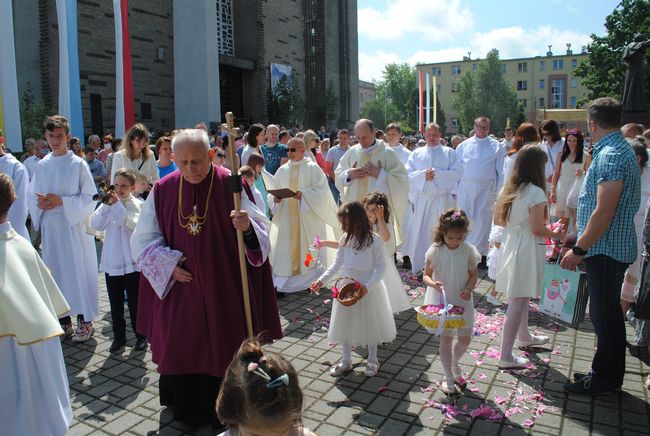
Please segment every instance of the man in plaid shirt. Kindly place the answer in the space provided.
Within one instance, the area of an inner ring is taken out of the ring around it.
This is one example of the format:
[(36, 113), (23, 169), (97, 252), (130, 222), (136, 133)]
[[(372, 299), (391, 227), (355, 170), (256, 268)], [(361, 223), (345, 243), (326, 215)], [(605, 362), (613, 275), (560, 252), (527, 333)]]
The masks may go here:
[(592, 395), (621, 389), (625, 370), (626, 341), (624, 319), (619, 303), (620, 291), (626, 269), (636, 258), (636, 237), (633, 219), (639, 208), (640, 198), (640, 171), (634, 152), (620, 132), (622, 109), (621, 103), (611, 97), (595, 99), (587, 108), (589, 132), (594, 143), (592, 155), (593, 159), (579, 197), (577, 219), (578, 239), (575, 246), (562, 260), (561, 264), (564, 269), (575, 270), (580, 263), (584, 262), (590, 299), (590, 315), (597, 337), (597, 348), (589, 374), (574, 373), (575, 383), (564, 384), (564, 390), (569, 393), (583, 395)]

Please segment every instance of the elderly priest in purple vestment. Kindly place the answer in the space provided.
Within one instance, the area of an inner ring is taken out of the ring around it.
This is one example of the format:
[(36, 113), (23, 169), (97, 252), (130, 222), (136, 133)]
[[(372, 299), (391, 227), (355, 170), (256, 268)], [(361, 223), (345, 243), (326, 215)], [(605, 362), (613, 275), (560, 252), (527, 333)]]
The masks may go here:
[(261, 334), (263, 342), (281, 338), (282, 334), (268, 255), (270, 248), (265, 216), (255, 204), (249, 187), (245, 184), (241, 196), (241, 212), (234, 212), (234, 199), (229, 187), (227, 170), (210, 164), (208, 136), (203, 130), (187, 129), (179, 132), (171, 142), (179, 170), (157, 182), (143, 206), (140, 219), (131, 241), (133, 255), (142, 271), (138, 311), (138, 332), (149, 337), (154, 363), (158, 364), (160, 398), (161, 404), (173, 408), (174, 419), (196, 426), (207, 424), (219, 425), (215, 412), (215, 403), (221, 381), (230, 362), (247, 334), (236, 235), (236, 229), (243, 230), (247, 263), (249, 289), (254, 334)]

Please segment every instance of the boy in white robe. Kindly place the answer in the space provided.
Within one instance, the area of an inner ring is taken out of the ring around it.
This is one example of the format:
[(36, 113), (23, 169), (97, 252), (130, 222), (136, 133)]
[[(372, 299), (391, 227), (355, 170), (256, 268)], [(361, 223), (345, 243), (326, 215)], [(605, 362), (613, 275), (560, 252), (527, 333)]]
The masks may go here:
[(425, 268), (425, 255), (433, 240), (433, 232), (440, 219), (441, 215), (454, 206), (454, 201), (452, 195), (462, 174), (462, 165), (458, 158), (454, 149), (444, 146), (440, 142), (441, 135), (440, 128), (436, 123), (430, 123), (425, 130), (426, 146), (415, 149), (410, 156), (406, 166), (409, 177), (409, 197), (413, 200), (414, 210), (405, 239), (412, 266), (412, 272), (416, 274)]
[(28, 215), (27, 200), (26, 202), (27, 193), (27, 189), (29, 182), (29, 175), (24, 165), (20, 162), (11, 154), (5, 152), (4, 148), (0, 145), (0, 173), (4, 173), (10, 176), (14, 184), (16, 195), (16, 200), (12, 205), (9, 211), (8, 219), (18, 234), (30, 241), (30, 237), (26, 225)]
[(12, 181), (8, 175), (0, 173), (0, 426), (0, 433), (10, 435), (63, 435), (67, 432), (72, 416), (67, 376), (59, 336), (63, 334), (57, 318), (68, 312), (69, 308), (47, 268), (29, 242), (18, 235), (7, 220), (8, 211), (15, 198)]
[(42, 257), (70, 306), (72, 313), (77, 315), (77, 327), (76, 332), (68, 315), (60, 320), (66, 338), (72, 336), (73, 341), (80, 342), (90, 339), (94, 331), (92, 321), (98, 317), (99, 310), (98, 297), (98, 270), (96, 249), (93, 236), (87, 233), (85, 224), (88, 217), (94, 210), (96, 203), (92, 198), (97, 191), (87, 163), (66, 148), (69, 138), (69, 124), (63, 116), (54, 115), (45, 119), (45, 137), (52, 151), (38, 163), (28, 190), (28, 204), (34, 227), (42, 230)]

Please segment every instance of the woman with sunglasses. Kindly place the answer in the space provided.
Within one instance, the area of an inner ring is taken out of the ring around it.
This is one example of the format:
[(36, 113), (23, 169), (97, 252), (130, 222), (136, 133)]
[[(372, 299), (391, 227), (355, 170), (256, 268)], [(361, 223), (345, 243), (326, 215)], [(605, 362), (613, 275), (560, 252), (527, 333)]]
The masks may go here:
[(545, 174), (547, 185), (547, 195), (549, 194), (554, 171), (559, 156), (563, 149), (564, 143), (559, 127), (556, 121), (548, 119), (542, 122), (539, 129), (539, 135), (542, 141), (541, 144), (542, 148), (546, 151), (548, 157), (545, 168)]
[[(550, 198), (550, 215), (558, 218), (561, 223), (568, 227), (570, 219), (572, 215), (567, 204), (568, 195), (577, 177), (582, 176), (583, 170), (584, 140), (582, 132), (578, 129), (573, 129), (566, 132), (563, 149), (556, 161), (551, 183)], [(570, 224), (575, 225), (575, 216), (574, 221)]]

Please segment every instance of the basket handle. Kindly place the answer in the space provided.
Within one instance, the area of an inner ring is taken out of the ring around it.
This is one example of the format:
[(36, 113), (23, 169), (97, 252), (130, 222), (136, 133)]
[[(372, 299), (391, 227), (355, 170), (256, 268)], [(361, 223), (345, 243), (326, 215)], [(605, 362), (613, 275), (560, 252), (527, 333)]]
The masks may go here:
[(434, 333), (437, 337), (441, 334), (444, 329), (444, 327), (448, 314), (446, 295), (444, 287), (442, 287), (441, 290), (443, 309), (439, 316), (438, 325)]

